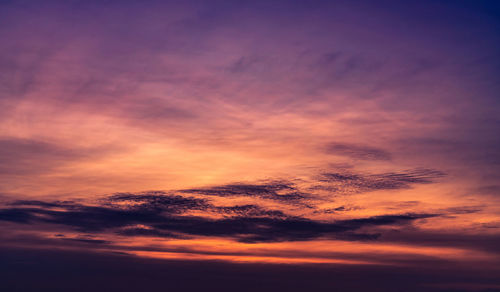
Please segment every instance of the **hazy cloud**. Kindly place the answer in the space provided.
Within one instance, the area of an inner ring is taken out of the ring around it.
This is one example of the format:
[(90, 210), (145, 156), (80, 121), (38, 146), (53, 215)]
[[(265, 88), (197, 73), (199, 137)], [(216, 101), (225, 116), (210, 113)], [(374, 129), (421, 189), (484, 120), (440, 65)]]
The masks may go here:
[(385, 150), (373, 147), (358, 145), (350, 144), (332, 143), (326, 146), (326, 152), (332, 154), (342, 156), (346, 156), (350, 158), (362, 160), (391, 160), (391, 154)]

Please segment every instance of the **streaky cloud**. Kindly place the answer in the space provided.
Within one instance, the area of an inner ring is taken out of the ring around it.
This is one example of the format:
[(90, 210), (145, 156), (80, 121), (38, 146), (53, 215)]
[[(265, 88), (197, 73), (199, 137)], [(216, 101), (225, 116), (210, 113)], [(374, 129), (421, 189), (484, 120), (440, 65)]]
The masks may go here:
[(309, 194), (301, 192), (298, 189), (293, 183), (285, 181), (274, 181), (260, 184), (245, 184), (241, 183), (235, 184), (229, 184), (204, 188), (191, 189), (181, 190), (182, 193), (188, 193), (222, 197), (253, 197), (293, 203), (295, 202), (299, 202), (308, 198)]
[(346, 172), (331, 172), (323, 173), (318, 180), (320, 182), (326, 183), (326, 185), (319, 185), (318, 188), (331, 188), (334, 190), (342, 191), (342, 189), (348, 188), (357, 192), (363, 192), (379, 190), (404, 189), (409, 187), (413, 184), (430, 184), (436, 179), (443, 177), (446, 174), (440, 171), (431, 169), (420, 168), (418, 169), (377, 174), (361, 174)]
[(326, 146), (326, 153), (342, 156), (346, 156), (353, 159), (364, 160), (391, 160), (392, 156), (388, 151), (374, 147), (360, 145), (350, 144), (336, 143), (332, 143)]
[[(377, 234), (356, 231), (366, 227), (389, 225), (402, 225), (421, 219), (439, 216), (441, 214), (403, 214), (376, 216), (355, 219), (326, 221), (288, 215), (278, 210), (268, 209), (262, 206), (251, 205), (215, 206), (205, 200), (166, 194), (162, 192), (150, 192), (142, 195), (130, 194), (116, 194), (102, 199), (100, 206), (91, 205), (36, 201), (14, 201), (13, 206), (21, 206), (25, 203), (29, 206), (36, 205), (36, 208), (20, 207), (0, 209), (0, 220), (34, 225), (39, 224), (51, 224), (68, 227), (77, 231), (96, 234), (109, 232), (129, 236), (149, 236), (178, 238), (196, 236), (205, 236), (229, 238), (242, 242), (274, 242), (310, 240), (321, 237), (328, 237), (352, 240), (370, 240), (378, 238)], [(188, 214), (192, 210), (203, 211), (206, 216)], [(214, 212), (224, 216), (222, 217), (209, 216)]]

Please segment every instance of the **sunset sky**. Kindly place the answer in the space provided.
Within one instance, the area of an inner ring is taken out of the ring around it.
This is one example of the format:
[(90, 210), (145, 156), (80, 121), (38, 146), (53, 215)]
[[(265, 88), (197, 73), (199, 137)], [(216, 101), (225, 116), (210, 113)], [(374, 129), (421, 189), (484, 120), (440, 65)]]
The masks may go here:
[[(122, 291), (187, 291), (237, 289), (241, 291), (338, 291), (443, 291), (500, 291), (500, 1), (485, 1), (143, 1), (7, 1), (0, 1), (0, 272), (7, 276), (0, 284), (2, 291), (63, 291), (85, 281), (92, 284), (80, 291), (107, 291), (115, 281)], [(163, 280), (165, 269), (189, 284), (171, 286)], [(80, 274), (59, 281), (55, 274)], [(102, 266), (106, 272), (98, 276), (93, 266)]]

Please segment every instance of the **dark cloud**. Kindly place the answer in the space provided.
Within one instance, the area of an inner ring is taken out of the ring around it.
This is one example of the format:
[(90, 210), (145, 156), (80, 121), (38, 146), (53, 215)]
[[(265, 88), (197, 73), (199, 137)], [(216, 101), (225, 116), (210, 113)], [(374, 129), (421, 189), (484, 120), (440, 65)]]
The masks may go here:
[(60, 202), (61, 201), (51, 202), (47, 202), (36, 200), (20, 200), (8, 203), (8, 205), (17, 206), (35, 206), (48, 208), (55, 207), (62, 207), (60, 206), (68, 207), (75, 206), (75, 203), (70, 201)]
[(254, 197), (279, 201), (284, 202), (297, 202), (306, 199), (310, 195), (299, 191), (293, 183), (284, 181), (274, 181), (272, 182), (257, 184), (228, 184), (226, 185), (209, 187), (205, 188), (180, 190), (181, 192), (186, 193), (198, 194), (210, 196), (229, 197)]
[(118, 234), (125, 236), (146, 236), (153, 237), (172, 238), (176, 238), (177, 239), (182, 238), (186, 238), (189, 236), (184, 236), (170, 232), (163, 231), (156, 229), (148, 227), (149, 228), (139, 227), (128, 227), (121, 230), (117, 231)]
[[(360, 192), (377, 190), (396, 189), (401, 189), (408, 188), (413, 184), (426, 184), (431, 183), (436, 179), (444, 176), (444, 173), (436, 170), (428, 169), (415, 169), (406, 171), (377, 174), (367, 174), (367, 175), (343, 172), (345, 173), (334, 172), (330, 173), (323, 173), (321, 177), (317, 180), (324, 183), (333, 184), (333, 188), (340, 191), (347, 188), (356, 192)], [(326, 185), (328, 186), (318, 186), (321, 187), (332, 188), (332, 186)]]
[(97, 239), (78, 238), (63, 238), (62, 240), (80, 242), (80, 243), (93, 244), (107, 244), (112, 243), (109, 241)]
[[(181, 214), (190, 211), (195, 210), (224, 215), (226, 216), (261, 217), (268, 217), (285, 218), (290, 216), (279, 210), (269, 210), (256, 205), (251, 204), (230, 206), (215, 206), (206, 199), (182, 196), (159, 191), (147, 192), (139, 194), (124, 193), (116, 194), (101, 200), (102, 204), (115, 208), (129, 210), (133, 210), (164, 213), (167, 214)], [(38, 205), (43, 204), (49, 206), (53, 206), (57, 204), (35, 201)], [(19, 200), (13, 204), (20, 204)]]
[[(215, 206), (205, 200), (166, 194), (162, 192), (150, 192), (139, 195), (133, 194), (116, 194), (101, 200), (101, 205), (96, 206), (65, 203), (34, 201), (17, 201), (12, 204), (21, 207), (0, 209), (0, 220), (28, 224), (49, 223), (72, 228), (78, 231), (89, 233), (112, 232), (132, 236), (136, 235), (165, 237), (206, 236), (228, 237), (243, 242), (269, 242), (309, 240), (323, 236), (354, 240), (374, 239), (379, 235), (356, 232), (364, 227), (387, 225), (401, 225), (420, 219), (438, 216), (437, 214), (410, 214), (390, 215), (346, 220), (328, 221), (319, 221), (297, 216), (289, 216), (278, 210), (271, 210), (255, 205)], [(186, 212), (194, 210), (203, 211), (208, 215), (215, 213), (224, 216), (218, 217), (193, 216)], [(22, 207), (23, 204), (37, 207)]]
[(267, 217), (280, 218), (284, 218), (289, 217), (281, 211), (277, 210), (268, 210), (263, 208), (256, 205), (236, 205), (238, 206), (222, 207), (217, 207), (217, 211), (221, 213), (235, 216), (250, 217)]
[[(322, 199), (320, 194), (302, 192), (300, 188), (292, 182), (284, 180), (251, 183), (237, 183), (201, 188), (168, 191), (153, 191), (138, 193), (117, 193), (87, 204), (65, 201), (19, 200), (8, 203), (6, 208), (0, 209), (0, 220), (17, 223), (55, 225), (87, 233), (113, 233), (129, 236), (148, 236), (170, 238), (181, 238), (197, 236), (214, 236), (231, 238), (243, 242), (272, 242), (309, 240), (321, 237), (340, 238), (346, 240), (375, 240), (381, 235), (373, 231), (375, 227), (384, 225), (397, 226), (404, 225), (420, 219), (475, 212), (476, 209), (464, 208), (444, 210), (439, 214), (398, 214), (346, 220), (320, 221), (301, 216), (287, 214), (285, 209), (270, 209), (262, 205), (260, 200), (271, 200), (275, 202), (306, 207), (314, 213), (333, 214), (352, 210), (360, 207), (344, 206), (322, 210), (316, 209), (315, 202)], [(318, 188), (339, 193), (346, 190), (360, 192), (384, 189), (395, 189), (406, 188), (413, 184), (424, 184), (444, 175), (440, 171), (425, 169), (417, 169), (407, 171), (377, 174), (362, 174), (350, 172), (337, 172), (325, 173), (311, 182), (318, 184)], [(217, 205), (211, 201), (212, 197), (231, 197), (254, 198), (253, 204)]]
[(29, 223), (32, 219), (33, 221), (34, 217), (30, 210), (24, 209), (19, 209), (16, 208), (12, 209), (0, 209), (0, 220), (5, 221), (20, 223)]
[[(113, 195), (103, 200), (104, 204), (109, 205), (113, 208), (121, 208), (127, 210), (134, 210), (154, 213), (158, 213), (162, 212), (172, 214), (178, 214), (183, 213), (189, 210), (206, 210), (209, 208), (214, 207), (206, 200), (197, 198), (168, 194), (164, 192), (146, 192), (141, 194), (121, 193)], [(129, 203), (121, 206), (119, 203)]]

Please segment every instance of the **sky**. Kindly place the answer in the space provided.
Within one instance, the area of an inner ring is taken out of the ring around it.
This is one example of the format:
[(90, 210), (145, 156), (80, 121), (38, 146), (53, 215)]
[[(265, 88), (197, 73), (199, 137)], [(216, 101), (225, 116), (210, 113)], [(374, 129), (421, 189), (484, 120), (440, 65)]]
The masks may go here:
[[(7, 1), (0, 1), (0, 244), (1, 272), (10, 275), (0, 286), (10, 291), (56, 290), (76, 286), (101, 292), (116, 286), (125, 291), (172, 289), (178, 291), (219, 290), (303, 291), (306, 287), (327, 291), (500, 291), (500, 58), (500, 4), (495, 0), (463, 1), (293, 1)], [(63, 280), (52, 276), (69, 274)]]

